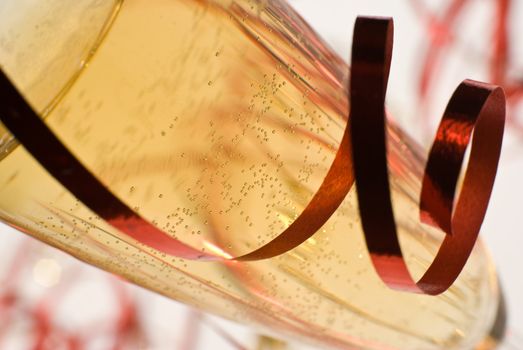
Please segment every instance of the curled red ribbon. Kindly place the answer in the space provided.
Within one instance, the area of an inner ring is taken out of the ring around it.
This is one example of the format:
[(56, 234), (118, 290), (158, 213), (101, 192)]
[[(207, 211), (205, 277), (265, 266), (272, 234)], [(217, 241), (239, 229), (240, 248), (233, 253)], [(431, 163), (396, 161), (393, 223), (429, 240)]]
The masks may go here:
[[(367, 244), (375, 269), (383, 281), (392, 289), (435, 295), (447, 290), (458, 276), (469, 257), (476, 240), (486, 212), (495, 177), (502, 144), (505, 115), (505, 98), (502, 88), (470, 80), (466, 80), (460, 84), (449, 101), (438, 129), (436, 139), (430, 152), (424, 175), (420, 203), (420, 216), (423, 222), (440, 228), (447, 234), (434, 260), (420, 280), (415, 283), (408, 270), (399, 244), (390, 195), (386, 154), (386, 121), (384, 104), (393, 45), (393, 21), (386, 18), (360, 18), (356, 20), (352, 56), (352, 74), (350, 83), (351, 105), (350, 121), (353, 152), (353, 163), (361, 220)], [(454, 207), (456, 187), (465, 152), (474, 133), (469, 162), (459, 197)]]
[[(362, 222), (368, 246), (378, 273), (390, 287), (431, 294), (436, 294), (447, 289), (457, 276), (467, 260), (479, 230), (495, 175), (503, 128), (504, 112), (503, 93), (484, 84), (468, 81), (459, 88), (450, 103), (429, 161), (422, 199), (422, 207), (443, 229), (447, 221), (445, 215), (452, 206), (456, 178), (475, 122), (475, 133), (470, 164), (463, 190), (454, 215), (448, 235), (434, 263), (420, 283), (416, 284), (411, 279), (401, 254), (392, 213), (386, 163), (384, 101), (392, 48), (392, 20), (359, 17), (356, 25), (354, 35), (351, 89), (352, 108), (350, 117), (334, 160), (318, 191), (304, 210), (287, 229), (270, 242), (247, 254), (232, 259), (200, 251), (167, 234), (135, 212), (117, 197), (69, 151), (29, 105), (0, 69), (0, 120), (41, 165), (72, 194), (91, 210), (121, 232), (141, 243), (169, 255), (189, 259), (218, 261), (229, 260), (249, 261), (270, 258), (284, 253), (296, 247), (312, 236), (333, 214), (349, 192), (356, 176)], [(481, 140), (486, 139), (495, 143), (485, 147)], [(464, 220), (469, 214), (472, 218), (470, 226)], [(476, 202), (485, 204), (476, 211)], [(476, 162), (479, 157), (487, 159)], [(448, 177), (449, 172), (456, 175)]]

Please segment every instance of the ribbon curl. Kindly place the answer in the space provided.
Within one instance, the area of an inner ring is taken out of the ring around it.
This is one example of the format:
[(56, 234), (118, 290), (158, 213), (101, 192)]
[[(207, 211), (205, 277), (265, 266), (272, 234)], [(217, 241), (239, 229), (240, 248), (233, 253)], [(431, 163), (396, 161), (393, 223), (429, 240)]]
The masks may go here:
[[(374, 265), (379, 275), (389, 287), (420, 293), (437, 294), (447, 289), (457, 277), (467, 260), (476, 239), (489, 198), (499, 157), (504, 120), (504, 97), (501, 89), (477, 82), (465, 81), (457, 90), (450, 102), (438, 132), (438, 137), (431, 152), (423, 184), (421, 206), (423, 217), (429, 217), (448, 234), (434, 262), (420, 282), (416, 283), (411, 278), (401, 253), (392, 212), (386, 160), (384, 102), (392, 49), (392, 19), (358, 17), (354, 31), (351, 87), (351, 114), (334, 160), (320, 187), (304, 210), (293, 223), (273, 240), (253, 251), (239, 257), (229, 258), (200, 251), (167, 234), (134, 211), (116, 196), (74, 156), (30, 106), (5, 74), (0, 69), (0, 120), (37, 161), (72, 194), (92, 211), (125, 235), (147, 246), (171, 256), (194, 260), (222, 261), (226, 260), (249, 261), (271, 258), (295, 248), (316, 233), (338, 208), (352, 187), (355, 176), (364, 232)], [(470, 140), (472, 128), (474, 132), (471, 159), (460, 198), (450, 220), (457, 177), (465, 150)]]
[[(446, 235), (436, 256), (426, 272), (417, 283), (412, 279), (402, 254), (393, 213), (389, 184), (386, 153), (386, 119), (384, 106), (393, 45), (393, 19), (359, 17), (356, 21), (352, 54), (352, 74), (350, 83), (351, 107), (349, 122), (351, 129), (353, 153), (353, 163), (362, 227), (374, 267), (383, 281), (392, 289), (435, 295), (446, 291), (459, 275), (472, 251), (485, 215), (494, 182), (502, 144), (505, 116), (505, 97), (502, 89), (493, 85), (470, 80), (462, 81), (450, 99), (438, 129), (436, 139), (431, 148), (423, 179), (420, 202), (420, 217), (421, 221), (444, 230)], [(459, 198), (455, 201), (457, 183), (466, 150), (473, 135), (470, 157)]]

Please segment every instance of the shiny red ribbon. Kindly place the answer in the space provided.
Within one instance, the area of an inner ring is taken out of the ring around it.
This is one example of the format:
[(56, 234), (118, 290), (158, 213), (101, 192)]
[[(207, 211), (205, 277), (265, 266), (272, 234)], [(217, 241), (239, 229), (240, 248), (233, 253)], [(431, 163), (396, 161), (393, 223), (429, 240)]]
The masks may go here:
[[(423, 222), (442, 229), (446, 235), (434, 260), (420, 280), (416, 283), (411, 277), (402, 254), (393, 213), (389, 184), (386, 153), (386, 118), (384, 105), (393, 45), (393, 19), (360, 17), (356, 20), (352, 56), (352, 74), (350, 83), (351, 105), (350, 121), (353, 152), (353, 163), (361, 220), (368, 248), (375, 268), (382, 280), (392, 289), (435, 295), (443, 292), (451, 286), (465, 265), (476, 241), (487, 208), (495, 177), (502, 144), (505, 116), (505, 98), (502, 88), (470, 80), (466, 80), (460, 84), (449, 101), (438, 129), (436, 138), (432, 146), (424, 175), (420, 201), (420, 216)], [(455, 204), (456, 186), (466, 150), (474, 134), (469, 162), (459, 197)]]
[[(336, 210), (349, 192), (356, 177), (363, 228), (375, 267), (382, 279), (392, 288), (436, 295), (448, 288), (458, 275), (469, 256), (483, 218), (497, 166), (504, 122), (504, 98), (501, 89), (470, 81), (464, 82), (458, 89), (449, 104), (429, 160), (422, 193), (421, 209), (448, 233), (433, 264), (419, 283), (413, 282), (406, 267), (399, 245), (391, 206), (386, 163), (384, 101), (392, 48), (392, 20), (362, 17), (357, 20), (354, 35), (351, 89), (351, 115), (334, 160), (320, 187), (306, 208), (292, 224), (272, 241), (247, 254), (230, 259), (198, 250), (169, 235), (136, 213), (117, 197), (69, 151), (29, 105), (4, 73), (0, 69), (0, 120), (36, 160), (58, 181), (85, 205), (119, 231), (145, 245), (172, 256), (188, 259), (217, 261), (230, 260), (248, 261), (271, 258), (293, 249), (315, 234)], [(457, 176), (473, 128), (475, 133), (469, 167), (462, 192), (452, 220), (444, 216), (451, 211)]]

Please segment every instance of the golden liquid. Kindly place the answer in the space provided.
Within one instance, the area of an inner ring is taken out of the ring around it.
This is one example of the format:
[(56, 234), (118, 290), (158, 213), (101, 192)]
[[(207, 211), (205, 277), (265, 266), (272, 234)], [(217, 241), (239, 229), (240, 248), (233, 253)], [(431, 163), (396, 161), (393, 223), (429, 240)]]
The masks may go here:
[[(343, 86), (347, 69), (339, 59), (331, 55), (290, 11), (277, 2), (251, 1), (126, 0), (105, 13), (109, 24), (92, 44), (97, 48), (58, 96), (39, 105), (36, 90), (22, 89), (34, 106), (42, 111), (50, 127), (76, 156), (119, 198), (166, 232), (202, 250), (222, 254), (239, 255), (264, 244), (288, 226), (311, 199), (331, 163), (346, 122), (348, 104)], [(333, 347), (373, 349), (471, 349), (483, 338), (492, 325), (499, 294), (490, 263), (481, 245), (477, 247), (459, 280), (448, 292), (435, 298), (391, 291), (379, 281), (369, 261), (359, 223), (354, 191), (318, 234), (294, 250), (274, 259), (250, 263), (216, 263), (187, 261), (163, 255), (135, 242), (110, 227), (82, 205), (40, 167), (22, 147), (17, 147), (0, 162), (0, 207), (2, 219), (41, 240), (86, 261), (174, 299), (238, 321), (250, 323), (281, 336), (291, 336)], [(390, 131), (391, 171), (394, 199), (404, 249), (415, 276), (424, 271), (437, 250), (442, 236), (418, 224), (416, 196), (419, 192), (420, 158), (398, 131)]]

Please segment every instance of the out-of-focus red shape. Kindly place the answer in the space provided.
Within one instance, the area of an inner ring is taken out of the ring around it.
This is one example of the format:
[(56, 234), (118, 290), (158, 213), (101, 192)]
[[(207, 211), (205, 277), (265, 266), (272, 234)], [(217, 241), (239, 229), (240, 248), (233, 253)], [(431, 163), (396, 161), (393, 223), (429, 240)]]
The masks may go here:
[(56, 322), (54, 318), (60, 304), (78, 279), (76, 271), (72, 278), (67, 278), (56, 287), (48, 289), (42, 296), (37, 299), (34, 305), (21, 290), (20, 285), (23, 272), (29, 268), (32, 261), (28, 252), (31, 248), (30, 241), (26, 240), (18, 247), (14, 256), (8, 266), (7, 272), (3, 277), (2, 289), (0, 293), (0, 311), (3, 315), (0, 325), (0, 345), (4, 340), (14, 323), (15, 318), (20, 318), (31, 325), (29, 334), (24, 336), (30, 340), (29, 345), (32, 350), (48, 349), (57, 347), (75, 350), (87, 348), (90, 341), (102, 335), (112, 335), (113, 345), (112, 350), (122, 349), (124, 345), (144, 337), (144, 333), (139, 324), (135, 301), (122, 284), (113, 277), (109, 279), (112, 291), (118, 302), (118, 306), (114, 324), (109, 324), (110, 329), (100, 328), (97, 324), (92, 328), (79, 329), (74, 332), (65, 329)]
[[(422, 106), (431, 97), (430, 93), (440, 70), (445, 66), (441, 63), (446, 58), (446, 53), (454, 43), (457, 36), (455, 32), (459, 27), (460, 19), (466, 11), (469, 0), (451, 0), (440, 16), (433, 14), (424, 4), (422, 0), (409, 0), (416, 13), (424, 23), (427, 34), (426, 51), (422, 54), (421, 63), (421, 69), (418, 84), (418, 93)], [(504, 88), (506, 95), (508, 108), (507, 121), (513, 130), (523, 133), (522, 121), (518, 119), (513, 111), (515, 106), (520, 103), (523, 96), (523, 77), (514, 77), (509, 74), (511, 45), (509, 28), (515, 12), (511, 11), (513, 0), (494, 0), (489, 2), (493, 5), (493, 16), (492, 21), (486, 22), (492, 24), (486, 28), (492, 33), (489, 38), (492, 43), (490, 47), (489, 60), (487, 70), (489, 74), (489, 81)]]

